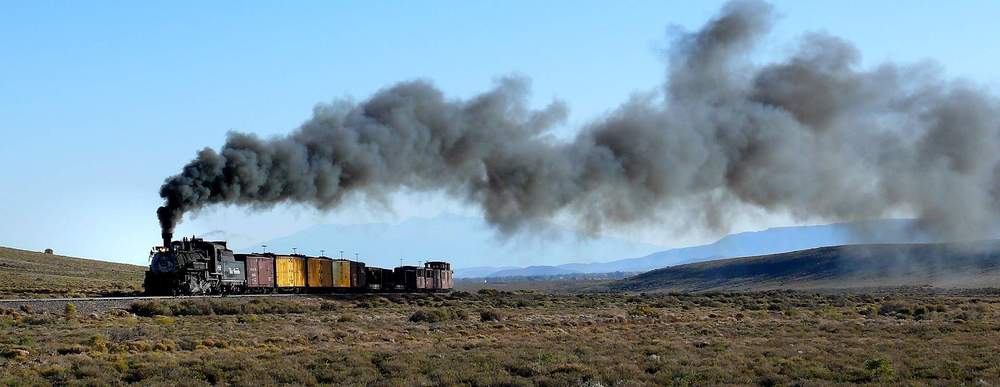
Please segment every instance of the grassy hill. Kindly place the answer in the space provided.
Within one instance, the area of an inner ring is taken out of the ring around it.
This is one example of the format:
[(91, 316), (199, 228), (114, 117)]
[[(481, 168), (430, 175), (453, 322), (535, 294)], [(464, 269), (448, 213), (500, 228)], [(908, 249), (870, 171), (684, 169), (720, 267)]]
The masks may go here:
[(70, 296), (70, 297), (131, 294), (142, 291), (142, 283), (145, 267), (132, 265), (69, 257), (15, 249), (0, 247), (0, 298), (29, 298)]
[(779, 254), (729, 259), (675, 266), (652, 271), (613, 283), (610, 289), (624, 291), (681, 291), (854, 288), (913, 286), (928, 286), (944, 288), (1000, 287), (1000, 240), (951, 244), (892, 244), (825, 247)]

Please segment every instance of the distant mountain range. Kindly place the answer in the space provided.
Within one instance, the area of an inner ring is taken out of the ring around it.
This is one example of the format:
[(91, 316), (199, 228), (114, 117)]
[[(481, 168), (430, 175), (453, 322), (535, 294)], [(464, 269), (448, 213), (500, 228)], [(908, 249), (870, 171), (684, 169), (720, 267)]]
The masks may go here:
[(914, 220), (900, 219), (889, 219), (861, 222), (772, 228), (761, 231), (740, 233), (729, 235), (711, 244), (660, 251), (635, 258), (622, 259), (599, 263), (574, 263), (550, 266), (532, 266), (513, 269), (508, 267), (500, 268), (487, 275), (489, 269), (480, 267), (473, 273), (460, 273), (470, 277), (493, 277), (545, 275), (579, 273), (642, 272), (674, 265), (727, 258), (772, 254), (825, 246), (846, 245), (870, 243), (910, 243), (927, 242), (931, 239), (916, 230)]
[(615, 282), (609, 288), (615, 291), (675, 291), (680, 292), (730, 290), (736, 291), (782, 289), (829, 289), (895, 287), (914, 287), (963, 288), (994, 287), (1000, 284), (1000, 241), (983, 241), (942, 244), (885, 244), (824, 247), (779, 254), (719, 260), (674, 266), (651, 271)]
[(385, 267), (393, 267), (402, 263), (417, 264), (421, 261), (441, 259), (451, 262), (459, 277), (483, 277), (498, 272), (543, 263), (560, 263), (606, 261), (626, 256), (641, 256), (663, 249), (663, 247), (606, 237), (583, 238), (571, 230), (552, 225), (536, 233), (519, 233), (506, 238), (479, 218), (444, 214), (429, 218), (411, 218), (396, 224), (378, 223), (347, 225), (318, 225), (282, 238), (256, 243), (235, 250), (245, 252), (261, 250), (260, 245), (267, 245), (269, 251), (292, 251), (293, 247), (300, 253), (319, 255), (323, 249), (326, 256), (338, 257), (342, 249), (345, 257), (354, 259), (355, 253), (368, 264)]

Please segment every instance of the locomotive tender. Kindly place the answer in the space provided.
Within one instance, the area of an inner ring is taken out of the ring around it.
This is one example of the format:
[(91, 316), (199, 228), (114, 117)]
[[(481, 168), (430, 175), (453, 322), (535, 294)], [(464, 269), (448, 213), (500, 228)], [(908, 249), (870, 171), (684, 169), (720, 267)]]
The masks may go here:
[(194, 237), (172, 242), (170, 235), (164, 234), (164, 246), (154, 248), (151, 253), (149, 270), (145, 274), (144, 288), (148, 295), (196, 295), (213, 294), (278, 293), (389, 292), (427, 292), (450, 291), (453, 286), (453, 273), (448, 262), (426, 262), (423, 267), (413, 266), (402, 266), (391, 269), (366, 266), (363, 262), (293, 254), (256, 253), (252, 254), (234, 254), (226, 245), (226, 241), (207, 241)]

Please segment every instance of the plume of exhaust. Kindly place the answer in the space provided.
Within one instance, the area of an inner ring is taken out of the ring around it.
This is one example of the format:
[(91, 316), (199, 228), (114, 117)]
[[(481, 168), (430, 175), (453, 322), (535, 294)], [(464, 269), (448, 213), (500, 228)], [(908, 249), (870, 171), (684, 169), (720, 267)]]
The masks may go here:
[(682, 212), (699, 226), (725, 229), (736, 204), (792, 214), (797, 218), (845, 221), (875, 218), (903, 210), (918, 218), (923, 230), (943, 238), (986, 236), (1000, 213), (1000, 119), (998, 99), (974, 84), (943, 79), (933, 65), (885, 65), (860, 70), (858, 50), (842, 39), (818, 33), (802, 38), (798, 51), (782, 62), (754, 66), (745, 58), (768, 31), (773, 19), (771, 6), (754, 0), (728, 3), (718, 16), (697, 31), (680, 35), (671, 47), (666, 84), (657, 92), (634, 96), (610, 114), (583, 127), (572, 141), (556, 141), (546, 132), (565, 118), (565, 107), (558, 101), (539, 111), (528, 107), (529, 82), (521, 78), (503, 78), (494, 89), (466, 100), (450, 99), (427, 81), (404, 82), (388, 87), (358, 104), (344, 101), (316, 107), (313, 117), (287, 136), (266, 139), (233, 131), (221, 149), (204, 148), (178, 175), (168, 178), (159, 192), (166, 202), (157, 212), (164, 232), (171, 232), (186, 212), (223, 202), (263, 209), (284, 202), (306, 203), (323, 210), (335, 207), (350, 193), (379, 197), (398, 190), (439, 190), (481, 207), (486, 219), (504, 233), (558, 214), (572, 215), (591, 231), (625, 223), (654, 220), (660, 214)]

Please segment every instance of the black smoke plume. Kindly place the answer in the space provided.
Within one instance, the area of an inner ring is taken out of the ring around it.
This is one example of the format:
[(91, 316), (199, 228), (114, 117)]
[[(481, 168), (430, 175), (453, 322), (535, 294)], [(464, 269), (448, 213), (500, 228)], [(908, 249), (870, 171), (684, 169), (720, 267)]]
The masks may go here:
[(885, 65), (859, 70), (859, 53), (851, 44), (829, 35), (815, 34), (802, 38), (798, 51), (782, 62), (755, 66), (747, 60), (754, 45), (768, 32), (773, 17), (770, 5), (754, 1), (731, 2), (701, 30), (679, 35), (670, 52), (667, 82), (659, 92), (635, 96), (612, 113), (587, 125), (570, 141), (556, 141), (546, 132), (565, 118), (565, 109), (558, 101), (539, 111), (527, 107), (528, 81), (517, 78), (502, 79), (494, 89), (467, 100), (449, 99), (427, 81), (403, 82), (380, 91), (361, 103), (342, 102), (316, 107), (313, 117), (288, 136), (266, 139), (233, 131), (219, 152), (206, 147), (178, 175), (168, 178), (159, 193), (167, 202), (157, 211), (164, 231), (170, 233), (186, 212), (219, 203), (266, 207), (285, 202), (306, 203), (323, 210), (337, 206), (348, 194), (383, 195), (399, 190), (438, 190), (481, 207), (487, 220), (505, 232), (561, 213), (573, 216), (590, 230), (682, 212), (701, 226), (725, 227), (736, 205), (787, 213), (801, 219), (859, 220), (903, 212), (915, 215), (925, 230), (943, 237), (977, 237), (991, 230), (1000, 211), (1000, 117), (997, 98), (974, 84), (944, 79), (933, 65)]

